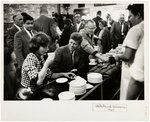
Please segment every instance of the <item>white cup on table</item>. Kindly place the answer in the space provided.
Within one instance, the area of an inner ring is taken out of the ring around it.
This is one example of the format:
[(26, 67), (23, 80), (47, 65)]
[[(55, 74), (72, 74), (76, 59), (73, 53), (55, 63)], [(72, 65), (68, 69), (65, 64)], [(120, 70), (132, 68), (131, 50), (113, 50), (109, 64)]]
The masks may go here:
[(93, 64), (97, 63), (96, 62), (96, 59), (90, 59), (90, 63)]
[(95, 51), (99, 51), (99, 46), (94, 46)]

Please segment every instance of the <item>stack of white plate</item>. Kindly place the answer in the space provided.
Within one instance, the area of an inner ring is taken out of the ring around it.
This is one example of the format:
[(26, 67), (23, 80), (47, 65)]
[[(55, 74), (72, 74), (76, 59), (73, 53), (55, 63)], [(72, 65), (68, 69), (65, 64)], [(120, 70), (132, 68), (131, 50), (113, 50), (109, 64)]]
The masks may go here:
[(58, 96), (59, 100), (75, 100), (75, 94), (73, 92), (67, 91), (63, 91), (65, 92), (61, 92)]
[(103, 81), (102, 79), (102, 75), (99, 73), (90, 73), (87, 75), (88, 81), (88, 82), (93, 83), (99, 83)]
[(78, 76), (77, 76), (75, 80), (71, 81), (70, 84), (69, 91), (73, 92), (75, 95), (81, 95), (85, 93), (86, 91), (86, 80), (85, 80), (82, 78)]

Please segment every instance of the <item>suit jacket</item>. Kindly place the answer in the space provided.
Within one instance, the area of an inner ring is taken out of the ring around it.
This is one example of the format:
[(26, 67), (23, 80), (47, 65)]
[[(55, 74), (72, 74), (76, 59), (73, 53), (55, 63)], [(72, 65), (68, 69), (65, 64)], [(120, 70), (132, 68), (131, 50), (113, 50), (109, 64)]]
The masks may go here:
[(101, 41), (101, 44), (103, 49), (102, 53), (104, 54), (110, 50), (111, 48), (111, 43), (110, 36), (110, 32), (107, 27), (104, 29), (104, 33), (103, 31), (101, 38), (103, 38), (99, 41)]
[(118, 44), (122, 44), (125, 37), (128, 31), (128, 27), (127, 23), (124, 23), (124, 29), (123, 30), (124, 36), (121, 35), (121, 26), (119, 22), (114, 22), (111, 28), (111, 32), (110, 30), (111, 34), (112, 43), (116, 48)]
[(57, 73), (62, 72), (69, 72), (73, 69), (77, 69), (78, 70), (77, 75), (79, 75), (85, 77), (86, 77), (86, 74), (88, 70), (88, 63), (89, 61), (88, 56), (86, 56), (83, 52), (82, 48), (77, 49), (75, 52), (74, 57), (75, 57), (74, 60), (74, 64), (73, 66), (72, 55), (69, 49), (68, 45), (65, 46), (59, 47), (56, 51), (55, 55), (55, 59), (54, 59), (53, 63), (50, 68), (52, 71), (53, 72)]
[(19, 31), (19, 30), (14, 24), (8, 31), (7, 44), (9, 46), (13, 49), (14, 49), (14, 37), (15, 33)]
[(77, 30), (77, 24), (75, 23), (71, 28), (71, 33), (76, 32), (80, 32), (79, 31), (84, 28), (85, 24), (81, 23), (79, 28), (78, 31)]
[(69, 42), (70, 37), (71, 33), (71, 26), (72, 28), (71, 24), (70, 26), (65, 27), (61, 35), (60, 41), (59, 42), (59, 46), (64, 46), (68, 44)]
[(18, 67), (21, 68), (24, 60), (29, 52), (29, 45), (30, 37), (24, 29), (20, 31), (15, 34), (14, 41), (14, 49), (16, 56), (18, 64)]
[(34, 26), (33, 27), (36, 31), (40, 32), (38, 31), (41, 31), (45, 33), (51, 38), (50, 45), (49, 49), (51, 53), (52, 52), (55, 51), (56, 47), (55, 42), (56, 38), (57, 40), (59, 36), (58, 35), (56, 29), (56, 25), (55, 21), (51, 18), (48, 17), (44, 15), (41, 15), (38, 19), (34, 21)]

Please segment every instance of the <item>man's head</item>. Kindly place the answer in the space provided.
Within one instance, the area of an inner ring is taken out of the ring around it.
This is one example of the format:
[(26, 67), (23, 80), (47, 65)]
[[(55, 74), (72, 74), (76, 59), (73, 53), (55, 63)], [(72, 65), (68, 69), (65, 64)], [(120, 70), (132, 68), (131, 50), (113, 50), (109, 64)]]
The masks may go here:
[(40, 14), (48, 14), (48, 11), (46, 6), (41, 6), (40, 9)]
[(97, 11), (97, 16), (101, 17), (101, 11)]
[(120, 14), (119, 17), (119, 22), (122, 23), (125, 21), (125, 15), (124, 14)]
[(21, 13), (24, 19), (23, 18), (24, 23), (24, 27), (29, 31), (31, 31), (33, 27), (33, 23), (34, 21), (33, 17), (32, 17), (26, 13), (24, 12), (22, 13)]
[(80, 23), (81, 21), (81, 14), (80, 13), (76, 13), (74, 16), (75, 21), (76, 23)]
[(16, 14), (18, 15), (14, 15), (13, 18), (14, 23), (18, 26), (21, 27), (23, 26), (23, 16), (20, 14)]
[(109, 13), (107, 13), (106, 17), (107, 21), (111, 16)]
[(80, 45), (82, 41), (82, 36), (77, 32), (73, 32), (75, 33), (72, 33), (70, 37), (69, 43), (68, 46), (69, 44), (69, 49), (72, 51), (76, 50), (79, 46), (80, 48)]
[(129, 5), (127, 9), (129, 10), (129, 18), (128, 16), (130, 23), (131, 21), (132, 26), (133, 26), (139, 23), (144, 20), (144, 4), (132, 4), (134, 5)]
[(85, 23), (85, 25), (86, 33), (89, 34), (93, 35), (96, 28), (96, 26), (95, 21), (91, 20), (87, 20)]

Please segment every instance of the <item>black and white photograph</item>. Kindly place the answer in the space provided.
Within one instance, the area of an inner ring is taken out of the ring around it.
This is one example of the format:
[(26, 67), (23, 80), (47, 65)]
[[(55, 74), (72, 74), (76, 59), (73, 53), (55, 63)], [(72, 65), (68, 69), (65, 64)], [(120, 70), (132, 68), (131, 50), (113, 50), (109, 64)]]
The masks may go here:
[(19, 1), (5, 1), (1, 2), (1, 14), (3, 15), (1, 18), (1, 34), (2, 64), (1, 72), (2, 76), (1, 81), (1, 89), (2, 93), (1, 100), (2, 121), (27, 121), (31, 120), (42, 121), (54, 120), (65, 121), (77, 121), (124, 120), (148, 120), (149, 76), (148, 77), (149, 57), (149, 41), (148, 29), (149, 25), (148, 16), (149, 14), (147, 1), (142, 1), (136, 2), (132, 1), (81, 1), (77, 2), (61, 1), (28, 1)]

